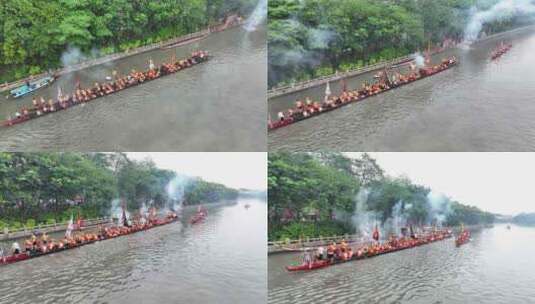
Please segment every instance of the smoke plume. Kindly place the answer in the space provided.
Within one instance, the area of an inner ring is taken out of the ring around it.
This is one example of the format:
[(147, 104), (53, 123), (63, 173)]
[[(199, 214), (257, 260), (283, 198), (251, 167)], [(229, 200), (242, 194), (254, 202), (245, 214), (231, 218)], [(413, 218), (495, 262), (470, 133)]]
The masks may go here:
[(253, 12), (246, 21), (244, 27), (245, 30), (249, 32), (255, 31), (259, 25), (263, 23), (267, 17), (267, 4), (268, 4), (267, 0), (260, 0), (255, 8)]
[(487, 10), (483, 11), (478, 11), (476, 8), (472, 8), (471, 17), (465, 29), (464, 38), (469, 43), (478, 39), (484, 24), (497, 21), (505, 20), (515, 16), (535, 13), (535, 6), (531, 0), (502, 0)]

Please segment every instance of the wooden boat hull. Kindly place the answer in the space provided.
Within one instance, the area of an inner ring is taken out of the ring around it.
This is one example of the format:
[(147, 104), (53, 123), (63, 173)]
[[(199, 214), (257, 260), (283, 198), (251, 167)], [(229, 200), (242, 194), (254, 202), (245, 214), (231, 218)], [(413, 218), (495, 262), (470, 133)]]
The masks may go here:
[(354, 256), (350, 259), (346, 260), (335, 260), (332, 262), (328, 261), (324, 262), (318, 262), (314, 263), (310, 266), (308, 265), (290, 266), (286, 266), (286, 270), (291, 272), (300, 271), (309, 271), (339, 264), (346, 263), (352, 261), (360, 260), (377, 256), (395, 252), (412, 248), (451, 238), (453, 236), (450, 234), (441, 238), (437, 238), (433, 240), (429, 240), (423, 241), (413, 246), (401, 247), (371, 254), (364, 254), (360, 256)]
[(268, 131), (272, 131), (291, 125), (300, 121), (315, 117), (320, 115), (343, 107), (347, 105), (362, 101), (366, 99), (401, 87), (412, 83), (425, 78), (430, 77), (450, 69), (458, 65), (460, 63), (456, 62), (451, 64), (447, 67), (436, 71), (431, 74), (423, 75), (416, 79), (412, 81), (405, 82), (384, 90), (378, 93), (374, 94), (367, 95), (367, 96), (344, 103), (328, 108), (324, 109), (320, 112), (316, 112), (308, 116), (303, 116), (299, 118), (290, 118), (280, 121), (275, 122), (268, 126)]
[(37, 111), (32, 109), (28, 115), (22, 115), (21, 117), (8, 120), (2, 122), (1, 125), (7, 127), (23, 123), (27, 121), (48, 115), (57, 112), (68, 109), (72, 107), (96, 100), (100, 98), (112, 95), (123, 90), (137, 86), (166, 76), (172, 74), (176, 73), (200, 64), (209, 60), (211, 56), (206, 56), (206, 57), (189, 66), (180, 69), (172, 73), (169, 73), (165, 75), (161, 75), (153, 79), (145, 79), (145, 81), (140, 83), (139, 82), (125, 87), (121, 90), (116, 90), (112, 93), (97, 97), (87, 101), (83, 102), (69, 102), (67, 107), (62, 107), (60, 103), (57, 100), (54, 104), (54, 111), (46, 112), (40, 114), (42, 115), (37, 115)]
[(7, 256), (7, 257), (0, 258), (0, 266), (11, 264), (22, 261), (39, 257), (72, 249), (80, 247), (91, 244), (96, 242), (128, 235), (143, 231), (149, 230), (157, 227), (165, 225), (170, 224), (177, 221), (179, 219), (175, 218), (173, 219), (160, 221), (156, 222), (150, 227), (142, 229), (134, 229), (127, 233), (115, 236), (109, 237), (104, 237), (98, 240), (94, 240), (78, 243), (75, 245), (68, 245), (60, 249), (55, 249), (50, 251), (44, 252), (38, 252), (32, 253), (24, 252), (20, 254), (16, 255)]

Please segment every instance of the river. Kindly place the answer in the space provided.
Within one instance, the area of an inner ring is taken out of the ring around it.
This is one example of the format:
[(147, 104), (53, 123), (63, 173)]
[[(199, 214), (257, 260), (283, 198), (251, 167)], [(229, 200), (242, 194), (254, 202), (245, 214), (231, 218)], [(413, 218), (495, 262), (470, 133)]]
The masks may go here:
[[(354, 151), (525, 151), (535, 150), (535, 80), (533, 68), (535, 64), (535, 34), (532, 26), (529, 30), (512, 33), (477, 43), (469, 49), (455, 49), (434, 57), (438, 60), (446, 55), (456, 55), (460, 60), (460, 66), (440, 74), (316, 117), (269, 133), (268, 144), (270, 150), (312, 151), (319, 150)], [(298, 99), (310, 96), (317, 100), (323, 100), (325, 85), (273, 99), (269, 103), (269, 113), (274, 120), (277, 112), (286, 109)], [(514, 42), (513, 49), (496, 62), (489, 62), (490, 53), (502, 40)], [(366, 79), (371, 80), (372, 73), (348, 79), (348, 88), (356, 88)], [(339, 94), (341, 87), (339, 83), (331, 83), (333, 94)]]
[(356, 261), (306, 273), (287, 273), (283, 267), (299, 259), (297, 254), (281, 254), (271, 255), (268, 260), (269, 303), (406, 303), (439, 304), (460, 303), (519, 304), (532, 303), (534, 298), (535, 264), (533, 260), (535, 253), (535, 246), (532, 241), (535, 237), (535, 228), (512, 226), (512, 230), (507, 230), (504, 224), (495, 227), (472, 232), (472, 241), (458, 248), (455, 247), (453, 238), (438, 242), (365, 260)]
[(185, 46), (168, 49), (161, 49), (129, 57), (62, 76), (56, 83), (29, 96), (18, 99), (0, 99), (0, 121), (24, 105), (31, 105), (32, 96), (57, 97), (58, 85), (66, 92), (70, 92), (77, 78), (84, 87), (93, 85), (95, 81), (103, 81), (114, 69), (121, 73), (126, 73), (133, 69), (148, 69), (148, 61), (152, 58), (156, 65), (170, 60), (174, 53), (177, 59), (188, 57), (193, 50), (204, 49), (214, 56), (210, 61), (166, 77), (63, 111), (7, 128), (0, 127), (0, 150), (32, 151), (36, 150), (69, 151), (266, 151), (265, 125), (267, 78), (267, 64), (266, 27), (264, 23), (251, 33), (240, 27), (213, 34), (203, 40)]
[[(267, 209), (265, 201), (241, 197), (235, 205), (207, 206), (209, 215), (204, 222), (191, 226), (186, 220), (127, 236), (100, 242), (80, 248), (0, 267), (0, 303), (190, 303), (252, 303), (267, 298), (266, 226)], [(192, 210), (183, 214), (186, 219), (192, 214)], [(250, 209), (243, 208), (246, 203), (251, 205)]]

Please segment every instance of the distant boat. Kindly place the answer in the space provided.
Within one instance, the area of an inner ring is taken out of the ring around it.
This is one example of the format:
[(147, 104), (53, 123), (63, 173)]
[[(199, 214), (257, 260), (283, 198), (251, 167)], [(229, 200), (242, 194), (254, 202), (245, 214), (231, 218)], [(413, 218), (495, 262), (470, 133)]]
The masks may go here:
[(507, 225), (507, 229), (510, 230), (511, 228), (511, 226), (509, 225)]
[(14, 98), (18, 98), (26, 95), (35, 91), (52, 83), (58, 77), (54, 76), (48, 76), (35, 81), (34, 81), (26, 83), (26, 84), (10, 91), (10, 95)]
[(245, 209), (249, 209), (251, 206), (248, 204), (246, 204), (244, 205)]

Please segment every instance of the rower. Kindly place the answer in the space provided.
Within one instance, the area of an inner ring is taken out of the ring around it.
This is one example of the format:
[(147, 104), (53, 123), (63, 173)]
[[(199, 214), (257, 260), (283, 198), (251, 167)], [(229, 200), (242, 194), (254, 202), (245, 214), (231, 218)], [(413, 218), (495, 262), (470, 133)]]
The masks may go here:
[(154, 63), (152, 59), (150, 59), (149, 62), (149, 68), (150, 70), (154, 70), (155, 68), (155, 67)]
[(323, 260), (324, 256), (324, 251), (325, 251), (324, 247), (320, 246), (319, 248), (318, 246), (317, 253), (317, 259), (319, 260)]
[(305, 250), (303, 258), (303, 264), (306, 265), (310, 265), (312, 264), (312, 260), (310, 252), (307, 250)]
[(327, 247), (327, 258), (331, 260), (335, 257), (334, 256), (336, 249), (336, 244), (334, 241), (332, 244)]
[(278, 112), (278, 117), (280, 121), (283, 121), (285, 117), (283, 112)]
[(21, 249), (19, 244), (18, 242), (14, 242), (11, 247), (13, 255), (16, 255), (21, 253)]
[(42, 242), (46, 245), (49, 240), (49, 236), (45, 233), (47, 232), (44, 232), (41, 237)]

